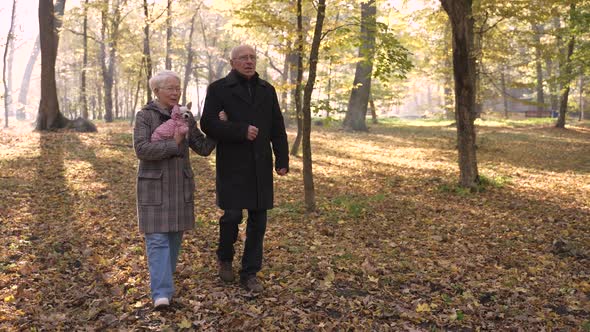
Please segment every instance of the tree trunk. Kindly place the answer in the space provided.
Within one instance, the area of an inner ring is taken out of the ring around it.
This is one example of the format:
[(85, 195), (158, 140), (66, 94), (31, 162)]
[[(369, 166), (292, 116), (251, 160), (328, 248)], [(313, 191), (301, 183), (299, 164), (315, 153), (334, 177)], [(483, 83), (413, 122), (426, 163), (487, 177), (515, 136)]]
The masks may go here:
[[(113, 15), (111, 33), (110, 40), (111, 38), (111, 44), (109, 58), (109, 67), (108, 69), (109, 75), (112, 81), (112, 87), (114, 90), (114, 97), (115, 117), (118, 117), (120, 108), (119, 103), (119, 94), (117, 74), (117, 54), (118, 44), (119, 28), (121, 21), (121, 15), (120, 0), (113, 0)], [(110, 121), (107, 118), (107, 123), (113, 121), (113, 115), (111, 111)]]
[[(553, 78), (554, 76), (553, 85), (553, 97), (551, 101), (552, 105), (552, 110), (558, 113), (560, 105), (560, 96), (562, 89), (562, 84), (559, 78), (562, 74), (564, 66), (564, 61), (565, 55), (563, 51), (564, 48), (563, 43), (563, 39), (561, 29), (561, 21), (559, 15), (554, 15), (553, 20), (553, 27), (556, 32), (555, 35), (555, 47), (558, 51), (558, 61), (553, 62)], [(552, 61), (550, 56), (548, 61)]]
[(150, 21), (147, 0), (144, 0), (143, 3), (144, 13), (145, 17), (143, 54), (145, 61), (146, 84), (147, 86), (147, 99), (146, 103), (152, 99), (151, 90), (149, 86), (149, 80), (152, 76), (152, 62), (151, 62), (149, 38), (150, 30)]
[(309, 62), (309, 70), (308, 79), (304, 91), (302, 111), (303, 115), (302, 139), (304, 192), (306, 208), (306, 212), (314, 212), (316, 209), (314, 184), (313, 179), (311, 141), (310, 142), (311, 133), (311, 99), (316, 77), (317, 65), (319, 57), (319, 49), (320, 45), (326, 6), (324, 0), (319, 0), (318, 2), (316, 23), (311, 46)]
[(112, 122), (113, 119), (112, 114), (113, 103), (112, 96), (112, 90), (113, 78), (109, 70), (111, 66), (107, 61), (112, 62), (112, 59), (107, 59), (107, 46), (110, 51), (112, 46), (110, 38), (107, 36), (108, 22), (108, 16), (109, 0), (104, 0), (101, 12), (101, 23), (102, 21), (101, 32), (100, 59), (102, 74), (102, 79), (104, 86), (104, 101), (105, 117), (104, 115), (105, 122)]
[(369, 98), (369, 108), (371, 112), (372, 122), (374, 124), (378, 124), (378, 118), (376, 113), (376, 109), (374, 101), (372, 97), (372, 95), (370, 95)]
[(580, 76), (580, 116), (578, 117), (578, 121), (580, 121), (584, 120), (584, 74), (582, 71), (582, 74)]
[(506, 84), (505, 75), (506, 69), (503, 65), (501, 75), (501, 83), (502, 95), (504, 110), (504, 118), (508, 120), (508, 94)]
[[(112, 122), (114, 118), (113, 113), (114, 106), (118, 114), (117, 97), (113, 102), (113, 87), (117, 95), (115, 78), (116, 58), (118, 35), (119, 26), (121, 17), (119, 0), (113, 0), (113, 11), (111, 20), (109, 24), (109, 0), (104, 0), (104, 6), (102, 12), (102, 24), (101, 35), (102, 39), (101, 46), (101, 63), (103, 76), (104, 90), (104, 103), (105, 107), (104, 118), (105, 122)], [(106, 34), (110, 29), (110, 35)], [(107, 48), (108, 50), (108, 59), (107, 56)]]
[[(202, 115), (202, 111), (200, 94), (199, 90), (200, 86), (199, 79), (198, 67), (196, 66), (195, 66), (193, 75), (195, 76), (196, 93), (197, 101), (196, 105), (197, 105), (196, 111), (199, 116)], [(193, 115), (194, 113), (194, 108), (193, 110)]]
[(58, 35), (56, 27), (56, 19), (52, 0), (40, 0), (38, 13), (39, 17), (41, 60), (41, 96), (39, 109), (36, 126), (36, 130), (53, 130), (65, 127), (70, 121), (64, 117), (60, 111), (57, 95), (55, 75), (55, 67), (58, 45)]
[(375, 50), (376, 26), (376, 4), (375, 0), (371, 0), (361, 3), (361, 31), (360, 38), (361, 44), (359, 48), (359, 56), (361, 60), (357, 62), (354, 81), (348, 105), (347, 112), (343, 121), (344, 128), (359, 131), (367, 131), (366, 121), (365, 121), (371, 87), (371, 80), (373, 61)]
[(472, 55), (474, 38), (473, 31), (472, 0), (441, 0), (442, 6), (447, 13), (451, 22), (453, 39), (453, 62), (455, 86), (455, 116), (457, 128), (460, 177), (460, 186), (468, 188), (476, 189), (479, 182), (476, 154), (476, 135), (474, 121), (476, 116), (475, 111), (476, 84), (475, 79), (476, 64), (473, 53)]
[(295, 100), (295, 96), (297, 81), (297, 72), (298, 68), (297, 65), (298, 61), (296, 44), (289, 53), (287, 57), (289, 65), (289, 73), (290, 95), (288, 109), (291, 110), (290, 117), (293, 118), (296, 112)]
[[(288, 82), (289, 74), (289, 58), (290, 50), (292, 46), (290, 41), (286, 41), (286, 50), (289, 50), (285, 52), (285, 53), (283, 65), (283, 69), (281, 75), (282, 83), (283, 87), (286, 87)], [(285, 113), (287, 110), (288, 105), (287, 107), (288, 90), (285, 88), (283, 88), (281, 94), (281, 99), (280, 103), (281, 105), (281, 110)]]
[[(329, 58), (328, 71), (328, 80), (326, 90), (326, 118), (330, 119), (331, 115), (331, 105), (332, 83), (332, 76), (333, 64), (335, 56), (331, 55)], [(341, 11), (337, 10), (335, 19), (334, 24), (338, 26), (340, 12)]]
[[(445, 115), (446, 119), (450, 120), (455, 118), (454, 103), (455, 97), (453, 93), (454, 78), (451, 72), (444, 76), (444, 103)], [(450, 56), (445, 56), (444, 62), (446, 68), (452, 68), (452, 55)], [(447, 24), (445, 24), (445, 36), (452, 36), (452, 28), (450, 22)], [(445, 43), (445, 47), (450, 48), (452, 47), (452, 37), (450, 38), (451, 42), (449, 43)]]
[(219, 61), (219, 59), (227, 59), (229, 55), (228, 51), (231, 51), (226, 47), (224, 47), (221, 51), (221, 55), (216, 58), (217, 65), (216, 70), (214, 74), (214, 80), (216, 80), (222, 77), (226, 71), (226, 68), (228, 64), (228, 62), (224, 61)]
[[(11, 72), (12, 65), (12, 61), (7, 61), (8, 54), (14, 52), (14, 26), (16, 7), (16, 0), (13, 0), (12, 12), (9, 30), (7, 36), (7, 40), (3, 60), (3, 82), (4, 86), (5, 118), (5, 128), (9, 127), (8, 126), (8, 118), (11, 113), (12, 104), (11, 89), (11, 83), (10, 85), (12, 70)], [(8, 80), (6, 75), (7, 67), (9, 71)]]
[(303, 126), (301, 98), (301, 88), (303, 77), (303, 43), (302, 10), (302, 0), (297, 0), (297, 39), (296, 43), (297, 47), (296, 55), (297, 69), (297, 73), (295, 85), (294, 99), (295, 103), (297, 128), (297, 134), (291, 149), (291, 155), (296, 156), (298, 153), (302, 138), (302, 128)]
[(165, 65), (165, 69), (170, 70), (172, 69), (171, 54), (171, 50), (172, 28), (172, 23), (171, 25), (172, 17), (172, 0), (168, 0), (167, 3), (166, 29), (166, 46)]
[(541, 37), (543, 33), (543, 25), (533, 24), (532, 28), (534, 33), (534, 45), (535, 49), (536, 77), (537, 113), (538, 117), (542, 116), (545, 106), (543, 86), (543, 73), (542, 62)]
[(186, 105), (186, 92), (188, 84), (189, 83), (192, 70), (192, 65), (194, 54), (194, 52), (192, 48), (192, 44), (194, 32), (194, 28), (198, 10), (193, 15), (191, 20), (191, 24), (188, 41), (186, 48), (187, 57), (187, 61), (185, 65), (185, 70), (184, 75), (182, 97), (182, 105)]
[(137, 84), (132, 106), (131, 109), (131, 113), (130, 117), (131, 117), (130, 124), (132, 127), (135, 118), (136, 110), (137, 105), (139, 97), (139, 92), (142, 84), (143, 78), (143, 73), (144, 63), (145, 59), (142, 59), (142, 62), (138, 71), (137, 76)]
[(26, 66), (21, 83), (19, 94), (18, 103), (18, 107), (16, 112), (16, 116), (17, 120), (25, 120), (25, 110), (27, 103), (28, 90), (30, 85), (30, 81), (36, 60), (40, 52), (40, 48), (39, 35), (38, 35), (34, 44), (33, 49)]
[(85, 0), (83, 8), (84, 15), (83, 22), (83, 61), (81, 73), (81, 86), (80, 101), (83, 119), (88, 119), (88, 107), (86, 85), (86, 73), (88, 66), (88, 10), (89, 0)]
[[(555, 128), (565, 128), (566, 116), (569, 94), (570, 90), (570, 86), (572, 71), (572, 66), (571, 59), (573, 52), (575, 44), (575, 36), (576, 35), (572, 34), (569, 41), (565, 61), (563, 68), (562, 73), (566, 80), (562, 89), (562, 93), (560, 101), (559, 115)], [(572, 21), (575, 14), (575, 3), (570, 4), (570, 18)]]

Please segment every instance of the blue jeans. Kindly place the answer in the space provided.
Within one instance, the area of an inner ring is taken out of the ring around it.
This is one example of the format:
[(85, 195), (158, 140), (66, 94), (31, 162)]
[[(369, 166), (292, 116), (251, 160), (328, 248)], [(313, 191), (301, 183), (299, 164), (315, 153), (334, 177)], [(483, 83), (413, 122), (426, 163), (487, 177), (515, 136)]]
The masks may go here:
[(168, 233), (146, 233), (145, 238), (150, 280), (151, 295), (153, 300), (164, 297), (171, 299), (174, 292), (174, 288), (173, 275), (176, 269), (177, 260), (181, 246), (183, 232), (170, 232)]

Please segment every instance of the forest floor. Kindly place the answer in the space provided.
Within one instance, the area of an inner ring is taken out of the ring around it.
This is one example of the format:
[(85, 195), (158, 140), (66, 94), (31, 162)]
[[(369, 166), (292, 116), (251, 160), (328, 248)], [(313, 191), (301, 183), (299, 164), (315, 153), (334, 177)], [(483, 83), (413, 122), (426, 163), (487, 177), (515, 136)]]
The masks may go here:
[[(128, 123), (98, 124), (99, 133), (41, 133), (9, 128), (0, 132), (0, 330), (68, 330), (331, 331), (557, 331), (590, 331), (590, 124), (573, 122), (565, 131), (548, 126), (512, 123), (478, 122), (478, 165), (485, 184), (480, 192), (470, 193), (457, 187), (458, 173), (455, 129), (447, 123), (421, 121), (373, 125), (368, 133), (347, 133), (335, 127), (313, 127), (312, 141), (314, 182), (318, 213), (305, 214), (301, 157), (292, 157), (290, 175), (275, 179), (276, 208), (270, 212), (265, 245), (265, 259), (260, 277), (266, 290), (256, 297), (235, 284), (225, 285), (217, 278), (215, 252), (220, 211), (214, 204), (214, 157), (191, 156), (197, 183), (195, 231), (186, 232), (176, 277), (177, 293), (169, 310), (152, 311), (143, 238), (136, 225), (135, 184), (137, 161), (132, 148), (132, 131)], [(235, 251), (241, 254), (243, 235)], [(291, 127), (288, 139), (295, 138)]]

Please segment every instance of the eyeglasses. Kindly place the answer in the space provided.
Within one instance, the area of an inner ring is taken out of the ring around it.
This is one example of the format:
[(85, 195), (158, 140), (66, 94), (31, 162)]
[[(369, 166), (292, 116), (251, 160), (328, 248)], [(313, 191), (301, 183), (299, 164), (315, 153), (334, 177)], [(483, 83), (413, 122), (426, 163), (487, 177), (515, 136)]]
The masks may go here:
[(236, 58), (234, 58), (234, 60), (238, 60), (243, 62), (249, 60), (254, 61), (258, 60), (257, 59), (256, 55), (243, 55)]
[(180, 92), (182, 91), (180, 87), (163, 87), (160, 89), (165, 90), (169, 92)]

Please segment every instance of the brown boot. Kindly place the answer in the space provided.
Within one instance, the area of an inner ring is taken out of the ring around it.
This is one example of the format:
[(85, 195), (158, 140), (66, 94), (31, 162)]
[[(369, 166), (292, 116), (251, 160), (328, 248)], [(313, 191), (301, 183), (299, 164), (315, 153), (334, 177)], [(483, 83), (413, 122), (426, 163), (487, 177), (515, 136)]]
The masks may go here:
[(240, 279), (240, 283), (242, 287), (251, 292), (255, 293), (259, 293), (263, 291), (263, 287), (261, 283), (257, 277), (256, 276), (252, 276), (245, 279)]
[(233, 282), (235, 279), (233, 272), (232, 263), (231, 261), (228, 262), (218, 261), (218, 274), (221, 279), (225, 282)]

